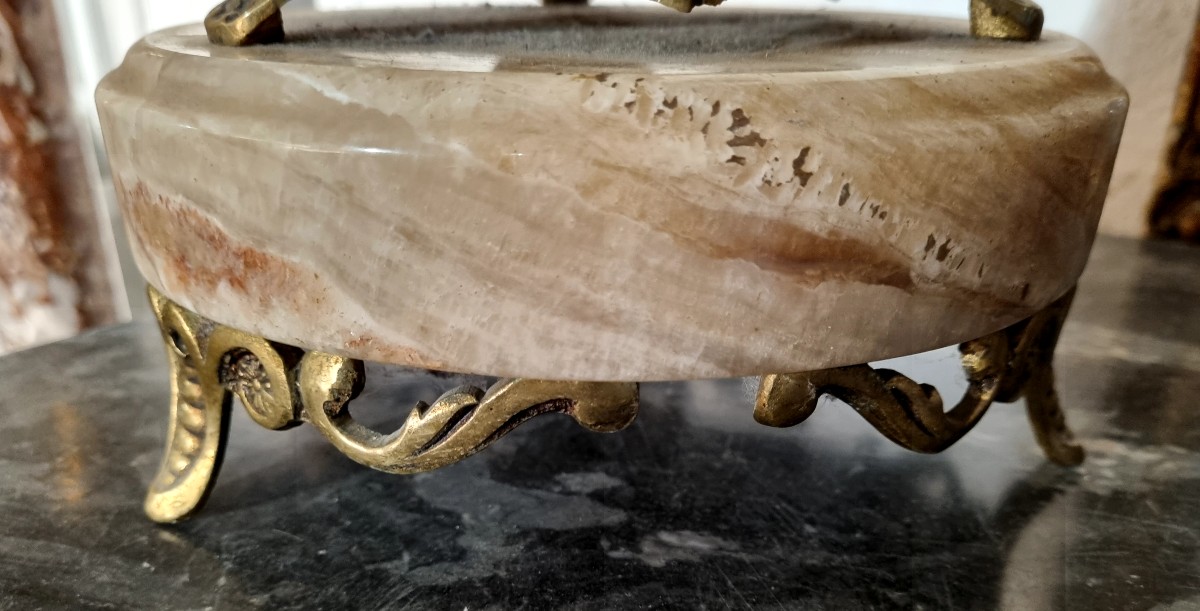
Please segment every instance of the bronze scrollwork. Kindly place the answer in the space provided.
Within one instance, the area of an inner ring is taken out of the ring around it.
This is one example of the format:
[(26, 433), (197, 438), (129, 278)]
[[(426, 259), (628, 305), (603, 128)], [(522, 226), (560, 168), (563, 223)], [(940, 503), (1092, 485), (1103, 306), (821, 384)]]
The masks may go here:
[(1063, 465), (1077, 465), (1085, 455), (1067, 428), (1054, 387), (1052, 360), (1061, 327), (1073, 296), (1072, 292), (1033, 317), (997, 333), (961, 345), (962, 362), (969, 384), (963, 400), (946, 412), (939, 392), (930, 385), (920, 384), (895, 371), (858, 365), (813, 372), (763, 376), (755, 404), (755, 420), (768, 426), (789, 427), (805, 421), (815, 410), (821, 395), (831, 395), (848, 404), (884, 436), (903, 447), (921, 453), (941, 453), (972, 429), (994, 402), (1011, 403), (1024, 397), (1037, 440), (1050, 461)]
[[(217, 324), (174, 303), (150, 287), (150, 300), (161, 327), (171, 371), (171, 403), (167, 449), (144, 503), (147, 515), (157, 522), (176, 522), (198, 511), (213, 486), (225, 446), (231, 397), (237, 395), (253, 420), (268, 429), (282, 430), (307, 421), (344, 454), (363, 465), (390, 473), (411, 474), (440, 468), (470, 457), (532, 417), (548, 413), (568, 414), (584, 427), (597, 432), (620, 431), (632, 422), (639, 408), (638, 384), (504, 379), (485, 390), (465, 385), (445, 393), (431, 404), (418, 403), (398, 430), (386, 435), (357, 423), (348, 408), (364, 387), (364, 363), (351, 358), (295, 348)], [(1038, 442), (1052, 461), (1066, 466), (1080, 463), (1084, 451), (1071, 440), (1054, 388), (1053, 354), (1072, 296), (1068, 294), (1047, 309), (1012, 327), (959, 346), (969, 385), (963, 399), (947, 412), (937, 390), (889, 370), (860, 365), (803, 373), (763, 376), (753, 416), (763, 424), (784, 428), (804, 422), (814, 411), (822, 394), (844, 400), (887, 438), (908, 449), (925, 453), (941, 452), (970, 431), (994, 402), (1010, 403), (1024, 397)]]
[(587, 429), (597, 432), (615, 432), (631, 424), (638, 410), (638, 389), (636, 384), (616, 383), (557, 382), (519, 379), (500, 380), (486, 391), (472, 386), (462, 386), (445, 393), (431, 405), (421, 402), (410, 412), (404, 425), (392, 434), (384, 435), (355, 422), (349, 413), (348, 404), (355, 378), (360, 375), (346, 359), (316, 352), (307, 354), (300, 366), (300, 390), (307, 420), (346, 456), (368, 467), (395, 474), (412, 474), (431, 470), (455, 463), (477, 452), (529, 419), (545, 413), (566, 413)]
[(362, 361), (313, 351), (308, 352), (219, 325), (187, 310), (149, 288), (150, 301), (161, 326), (172, 374), (171, 412), (166, 453), (143, 506), (149, 518), (159, 522), (176, 522), (199, 510), (215, 482), (227, 436), (231, 395), (237, 395), (254, 421), (268, 429), (282, 430), (308, 421), (345, 455), (367, 466), (390, 473), (414, 473), (441, 468), (473, 455), (532, 417), (547, 413), (565, 413), (590, 430), (607, 433), (628, 427), (638, 412), (638, 386), (630, 383), (559, 382), (517, 379), (501, 380), (486, 391), (466, 386), (446, 392), (431, 405), (419, 403), (399, 430), (387, 436), (354, 422), (347, 407), (363, 388), (364, 372)]

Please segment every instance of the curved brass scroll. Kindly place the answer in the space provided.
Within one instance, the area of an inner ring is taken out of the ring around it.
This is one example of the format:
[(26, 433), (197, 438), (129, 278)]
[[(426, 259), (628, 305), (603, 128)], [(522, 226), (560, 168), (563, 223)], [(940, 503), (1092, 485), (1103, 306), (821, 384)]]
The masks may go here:
[(597, 432), (613, 432), (624, 428), (632, 422), (638, 411), (638, 386), (630, 383), (557, 382), (515, 379), (502, 380), (485, 391), (471, 386), (459, 387), (444, 394), (431, 405), (418, 403), (399, 430), (386, 436), (355, 422), (347, 409), (347, 390), (357, 376), (344, 358), (312, 352), (301, 363), (301, 391), (305, 418), (345, 455), (366, 466), (389, 473), (408, 474), (431, 470), (455, 463), (481, 450), (525, 421), (540, 414), (555, 412), (568, 414), (584, 427)]
[(897, 372), (860, 365), (803, 373), (763, 376), (755, 406), (755, 420), (772, 427), (790, 427), (805, 421), (815, 410), (820, 396), (828, 394), (844, 401), (886, 437), (901, 446), (920, 453), (937, 453), (948, 448), (974, 427), (994, 402), (1013, 403), (1024, 395), (1037, 440), (1051, 461), (1064, 465), (1076, 465), (1083, 460), (1083, 449), (1074, 443), (1054, 391), (1052, 361), (1054, 348), (1073, 294), (1069, 294), (1033, 317), (1005, 330), (959, 346), (969, 387), (963, 399), (951, 411), (944, 411), (942, 398), (935, 388), (914, 381)]
[(180, 307), (150, 288), (150, 300), (161, 327), (172, 373), (171, 410), (167, 447), (163, 461), (148, 491), (144, 507), (148, 517), (158, 522), (176, 522), (199, 510), (216, 480), (227, 436), (231, 395), (236, 394), (255, 423), (278, 431), (308, 420), (345, 455), (367, 466), (391, 473), (416, 473), (450, 465), (476, 453), (530, 418), (549, 412), (566, 413), (588, 429), (600, 432), (618, 431), (631, 423), (638, 411), (637, 384), (502, 380), (485, 392), (469, 386), (449, 391), (430, 405), (419, 402), (399, 431), (385, 436), (353, 421), (347, 405), (361, 391), (364, 378), (363, 364), (357, 360), (290, 347), (220, 325)]
[(946, 413), (940, 394), (934, 387), (916, 382), (895, 371), (859, 365), (799, 374), (764, 376), (756, 402), (755, 419), (761, 423), (778, 427), (794, 426), (807, 418), (815, 411), (820, 395), (829, 394), (845, 401), (889, 439), (906, 448), (923, 453), (938, 453), (955, 443), (975, 425), (995, 399), (1007, 349), (1003, 336), (995, 335), (963, 345), (964, 362), (970, 382), (967, 393), (957, 406)]

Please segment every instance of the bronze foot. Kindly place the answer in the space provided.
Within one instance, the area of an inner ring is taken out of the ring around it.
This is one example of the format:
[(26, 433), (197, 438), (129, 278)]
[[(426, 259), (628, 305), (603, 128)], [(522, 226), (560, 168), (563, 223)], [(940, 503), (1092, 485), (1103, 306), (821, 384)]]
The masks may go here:
[(962, 401), (947, 413), (937, 389), (914, 381), (897, 372), (861, 365), (804, 373), (763, 376), (755, 407), (755, 420), (770, 426), (789, 427), (804, 422), (813, 412), (821, 395), (829, 394), (847, 403), (886, 437), (904, 448), (923, 453), (935, 453), (947, 449), (975, 426), (993, 402), (1012, 403), (1025, 396), (1030, 420), (1040, 446), (1051, 461), (1061, 465), (1076, 465), (1083, 461), (1084, 450), (1074, 442), (1055, 394), (1052, 360), (1061, 327), (1073, 296), (1072, 292), (1031, 318), (999, 332), (961, 345), (962, 361), (970, 385)]
[(221, 463), (228, 430), (229, 393), (211, 380), (211, 368), (206, 360), (207, 330), (201, 319), (176, 306), (151, 289), (149, 295), (152, 308), (159, 322), (166, 348), (171, 377), (170, 410), (167, 444), (160, 467), (150, 486), (144, 504), (144, 510), (151, 519), (158, 522), (173, 522), (188, 517), (202, 505), (210, 492)]

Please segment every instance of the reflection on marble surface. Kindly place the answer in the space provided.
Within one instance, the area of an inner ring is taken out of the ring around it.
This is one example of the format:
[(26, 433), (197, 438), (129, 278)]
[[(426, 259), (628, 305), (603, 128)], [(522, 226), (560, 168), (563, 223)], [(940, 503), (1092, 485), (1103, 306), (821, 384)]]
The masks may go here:
[[(401, 478), (365, 470), (338, 455), (308, 427), (281, 433), (262, 430), (236, 409), (227, 462), (210, 504), (196, 519), (176, 528), (157, 527), (141, 517), (140, 498), (158, 462), (166, 416), (166, 372), (154, 328), (124, 325), (0, 360), (0, 377), (8, 391), (0, 399), (0, 608), (572, 608), (723, 608), (1188, 609), (1200, 607), (1200, 430), (1200, 319), (1195, 314), (1200, 251), (1108, 239), (1100, 243), (1065, 333), (1058, 361), (1063, 401), (1090, 457), (1077, 471), (1056, 468), (1042, 459), (1019, 406), (997, 406), (965, 440), (940, 457), (917, 456), (892, 447), (848, 409), (828, 405), (800, 428), (781, 431), (758, 426), (751, 420), (752, 386), (743, 380), (645, 385), (640, 419), (623, 434), (587, 434), (567, 418), (549, 417), (530, 423), (479, 456), (433, 474)], [(355, 414), (382, 426), (395, 425), (412, 403), (460, 380), (376, 367)], [(951, 352), (906, 359), (895, 366), (945, 387), (948, 400), (961, 390)]]

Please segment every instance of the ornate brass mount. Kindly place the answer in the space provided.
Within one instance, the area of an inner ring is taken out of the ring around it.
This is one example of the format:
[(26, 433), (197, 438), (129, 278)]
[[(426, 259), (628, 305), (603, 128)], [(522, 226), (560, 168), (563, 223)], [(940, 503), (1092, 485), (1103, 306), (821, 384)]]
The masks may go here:
[(630, 383), (553, 382), (515, 379), (499, 381), (485, 392), (475, 387), (459, 387), (444, 394), (431, 405), (418, 403), (399, 430), (387, 436), (354, 422), (347, 405), (361, 390), (365, 376), (361, 361), (317, 352), (307, 352), (216, 324), (173, 303), (151, 288), (148, 292), (166, 343), (172, 376), (171, 411), (166, 453), (143, 506), (148, 516), (158, 522), (176, 522), (199, 510), (214, 484), (227, 438), (231, 395), (237, 395), (254, 421), (268, 429), (283, 430), (309, 421), (343, 453), (366, 466), (392, 473), (416, 473), (451, 465), (479, 451), (532, 417), (551, 412), (565, 413), (590, 430), (609, 433), (629, 426), (638, 411), (638, 386)]
[(921, 453), (937, 453), (947, 449), (971, 430), (994, 402), (1011, 403), (1025, 397), (1029, 418), (1038, 442), (1050, 461), (1069, 467), (1081, 463), (1085, 454), (1068, 429), (1055, 391), (1052, 359), (1061, 329), (1073, 296), (1073, 292), (1031, 318), (991, 335), (959, 346), (969, 386), (962, 400), (948, 412), (944, 410), (942, 397), (935, 388), (914, 381), (894, 371), (858, 365), (807, 373), (763, 376), (755, 407), (755, 420), (768, 426), (789, 427), (803, 422), (815, 411), (820, 397), (827, 394), (846, 402), (883, 435), (904, 448)]
[[(148, 292), (166, 344), (171, 372), (171, 402), (167, 449), (144, 503), (147, 515), (157, 522), (176, 522), (198, 511), (213, 486), (226, 444), (231, 397), (236, 393), (255, 423), (278, 431), (308, 421), (344, 454), (363, 465), (390, 473), (409, 474), (441, 468), (467, 458), (534, 416), (552, 412), (568, 414), (588, 430), (614, 432), (630, 425), (639, 408), (638, 384), (501, 380), (486, 391), (464, 386), (445, 393), (432, 404), (418, 403), (399, 430), (386, 436), (353, 421), (348, 406), (363, 388), (364, 370), (361, 361), (318, 352), (308, 352), (225, 327), (187, 310), (150, 288)], [(947, 413), (936, 390), (891, 371), (861, 365), (808, 373), (763, 376), (754, 414), (760, 423), (780, 427), (795, 426), (812, 414), (821, 395), (829, 394), (845, 401), (888, 438), (911, 451), (934, 453), (948, 448), (975, 425), (993, 402), (1014, 402), (1024, 395), (1039, 444), (1054, 463), (1076, 465), (1083, 459), (1083, 450), (1073, 442), (1055, 393), (1051, 360), (1071, 298), (1070, 294), (1029, 320), (960, 347), (970, 386), (962, 402)]]
[[(283, 42), (284, 33), (281, 9), (289, 0), (224, 0), (210, 11), (204, 22), (209, 40), (215, 44), (227, 46), (242, 46)], [(1027, 41), (1039, 40), (1044, 21), (1044, 11), (1032, 0), (970, 0), (971, 35), (981, 38)], [(656, 0), (662, 4), (682, 12), (689, 12), (696, 6), (721, 4), (724, 0)], [(586, 4), (586, 0), (544, 0), (544, 4)]]

